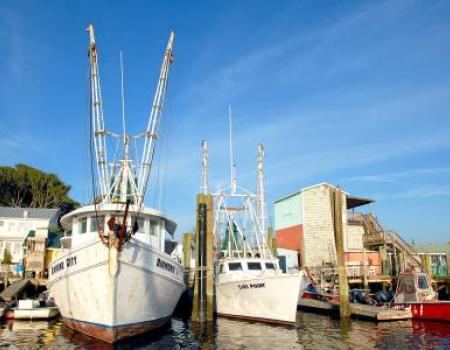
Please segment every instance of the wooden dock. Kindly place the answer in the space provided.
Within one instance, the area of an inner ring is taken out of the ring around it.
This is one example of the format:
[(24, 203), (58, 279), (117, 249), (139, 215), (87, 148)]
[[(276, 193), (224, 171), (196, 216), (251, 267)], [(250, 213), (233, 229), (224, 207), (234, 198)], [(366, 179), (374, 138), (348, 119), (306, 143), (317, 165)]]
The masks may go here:
[[(407, 320), (412, 318), (411, 310), (402, 310), (390, 309), (368, 305), (355, 303), (350, 303), (351, 313), (351, 317), (369, 320), (377, 322)], [(298, 304), (299, 308), (309, 311), (334, 315), (339, 315), (339, 303), (309, 299), (300, 299)]]

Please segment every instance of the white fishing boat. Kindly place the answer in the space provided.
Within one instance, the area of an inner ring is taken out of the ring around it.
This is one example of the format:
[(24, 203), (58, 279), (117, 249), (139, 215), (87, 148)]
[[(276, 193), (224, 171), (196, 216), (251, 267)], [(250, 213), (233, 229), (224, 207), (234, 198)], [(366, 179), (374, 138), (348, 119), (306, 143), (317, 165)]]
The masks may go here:
[[(92, 148), (96, 157), (97, 176), (93, 203), (82, 207), (64, 216), (61, 223), (67, 234), (62, 240), (64, 251), (49, 267), (49, 290), (61, 312), (63, 322), (70, 328), (110, 343), (160, 327), (169, 320), (184, 288), (182, 267), (170, 254), (169, 246), (176, 227), (175, 222), (158, 210), (145, 207), (144, 200), (153, 159), (170, 64), (173, 60), (172, 51), (174, 32), (170, 35), (146, 132), (138, 135), (128, 135), (125, 131), (125, 116), (123, 107), (123, 134), (117, 134), (107, 131), (104, 124), (98, 65), (98, 58), (93, 28), (91, 24), (88, 29), (90, 39), (89, 52), (91, 87)], [(106, 137), (116, 138), (121, 149), (112, 163), (107, 157)], [(130, 156), (130, 142), (143, 142), (143, 149), (139, 163), (137, 151)]]
[(14, 315), (14, 320), (45, 320), (50, 319), (56, 317), (59, 313), (59, 309), (55, 305), (47, 304), (42, 305), (38, 300), (27, 299), (25, 300), (19, 300), (17, 307), (13, 309)]
[[(216, 239), (216, 252), (219, 252), (217, 257), (215, 285), (216, 289), (216, 311), (218, 315), (253, 320), (280, 323), (294, 323), (296, 319), (298, 298), (300, 291), (305, 289), (301, 285), (305, 280), (302, 272), (285, 274), (280, 268), (277, 259), (267, 244), (267, 232), (264, 176), (263, 167), (263, 147), (259, 144), (258, 151), (257, 171), (258, 177), (256, 194), (237, 186), (236, 175), (236, 168), (233, 163), (231, 135), (231, 114), (230, 116), (230, 150), (231, 184), (218, 192), (212, 193), (214, 200), (214, 235)], [(202, 171), (202, 190), (204, 194), (208, 193), (207, 164), (208, 159), (205, 141), (202, 147), (203, 152)]]

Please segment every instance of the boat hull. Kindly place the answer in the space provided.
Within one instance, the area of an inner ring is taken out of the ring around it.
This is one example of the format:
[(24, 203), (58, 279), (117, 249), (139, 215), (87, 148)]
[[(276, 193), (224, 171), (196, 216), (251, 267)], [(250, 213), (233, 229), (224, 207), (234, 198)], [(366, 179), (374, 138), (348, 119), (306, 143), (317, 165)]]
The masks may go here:
[(14, 312), (14, 319), (19, 320), (31, 320), (38, 319), (42, 320), (49, 319), (56, 317), (59, 313), (59, 309), (56, 307), (38, 307), (40, 308), (22, 309), (15, 309)]
[(249, 320), (261, 321), (273, 323), (285, 323), (290, 324), (296, 322), (297, 305), (303, 279), (301, 273), (297, 274), (282, 274), (261, 276), (230, 281), (216, 284), (216, 296), (217, 314), (224, 316)]
[(450, 302), (440, 301), (434, 302), (412, 303), (395, 304), (400, 306), (410, 307), (413, 320), (414, 319), (418, 319), (439, 321), (443, 321), (450, 322)]
[(118, 252), (114, 247), (108, 248), (99, 241), (89, 243), (59, 258), (50, 267), (49, 289), (59, 308), (65, 324), (75, 330), (110, 343), (160, 327), (169, 319), (185, 287), (182, 281), (183, 272), (181, 266), (167, 255), (162, 253), (143, 243), (131, 239), (124, 247), (122, 252)]

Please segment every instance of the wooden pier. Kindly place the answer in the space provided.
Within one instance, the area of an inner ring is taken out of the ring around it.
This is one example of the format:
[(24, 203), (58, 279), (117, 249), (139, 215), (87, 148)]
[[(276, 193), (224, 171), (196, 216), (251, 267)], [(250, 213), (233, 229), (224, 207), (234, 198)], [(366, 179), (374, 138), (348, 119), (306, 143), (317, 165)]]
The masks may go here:
[[(391, 309), (368, 305), (355, 303), (350, 303), (351, 317), (369, 320), (377, 322), (390, 321), (408, 320), (412, 318), (411, 309), (401, 310)], [(311, 299), (299, 299), (299, 308), (309, 311), (333, 315), (339, 315), (339, 304), (331, 302)]]

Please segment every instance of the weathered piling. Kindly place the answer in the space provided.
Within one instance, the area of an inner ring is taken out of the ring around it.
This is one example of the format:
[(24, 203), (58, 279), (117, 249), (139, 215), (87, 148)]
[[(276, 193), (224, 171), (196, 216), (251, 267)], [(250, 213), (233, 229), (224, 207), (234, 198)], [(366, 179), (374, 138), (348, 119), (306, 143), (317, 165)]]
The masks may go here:
[(191, 268), (192, 252), (192, 246), (194, 238), (194, 234), (188, 232), (183, 234), (183, 265), (185, 273), (185, 284), (190, 287), (192, 286), (191, 282), (192, 282), (191, 276), (192, 266)]
[(197, 199), (197, 207), (196, 236), (196, 243), (195, 247), (196, 257), (196, 270), (194, 284), (194, 294), (192, 320), (195, 322), (204, 322), (213, 320), (214, 294), (214, 283), (213, 278), (214, 272), (213, 221), (213, 203), (211, 195), (198, 194)]
[(340, 318), (350, 318), (351, 312), (349, 301), (349, 289), (348, 280), (345, 262), (343, 229), (342, 200), (343, 194), (341, 190), (336, 188), (330, 190), (332, 195), (330, 196), (331, 200), (334, 223), (334, 234), (335, 238), (336, 252), (339, 276), (340, 309), (339, 307)]

